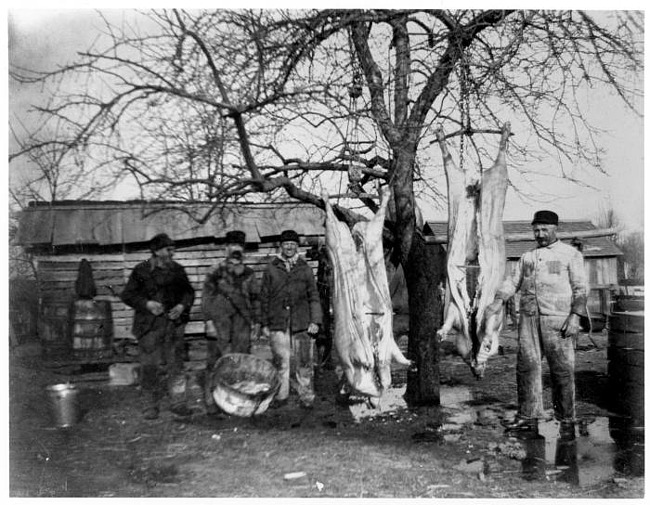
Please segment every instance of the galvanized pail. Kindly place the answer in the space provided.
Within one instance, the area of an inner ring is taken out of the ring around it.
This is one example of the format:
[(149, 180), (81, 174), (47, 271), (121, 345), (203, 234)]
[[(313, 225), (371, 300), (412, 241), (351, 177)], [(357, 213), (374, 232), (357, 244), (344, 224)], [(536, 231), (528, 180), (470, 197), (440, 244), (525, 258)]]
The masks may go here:
[(56, 427), (63, 428), (71, 427), (79, 421), (78, 395), (78, 389), (72, 384), (56, 384), (51, 385), (46, 388), (53, 421)]

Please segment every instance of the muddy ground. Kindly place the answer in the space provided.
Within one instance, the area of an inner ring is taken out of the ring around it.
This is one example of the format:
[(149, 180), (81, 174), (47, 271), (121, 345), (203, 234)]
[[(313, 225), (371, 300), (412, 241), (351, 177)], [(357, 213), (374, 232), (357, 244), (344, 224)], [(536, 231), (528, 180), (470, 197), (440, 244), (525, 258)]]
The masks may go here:
[[(10, 354), (10, 497), (314, 497), (557, 498), (643, 498), (643, 427), (629, 425), (608, 410), (607, 333), (580, 336), (577, 351), (577, 407), (580, 420), (576, 441), (567, 445), (557, 441), (557, 424), (550, 419), (542, 424), (539, 437), (515, 438), (505, 435), (499, 421), (514, 415), (516, 399), (515, 375), (516, 341), (512, 330), (501, 337), (502, 353), (490, 360), (485, 378), (479, 382), (446, 342), (443, 346), (441, 408), (408, 410), (402, 402), (404, 371), (395, 371), (393, 388), (375, 411), (361, 405), (345, 406), (335, 403), (337, 379), (334, 370), (319, 370), (317, 377), (317, 400), (313, 411), (302, 410), (293, 402), (283, 408), (270, 410), (256, 418), (206, 417), (200, 399), (200, 359), (186, 363), (192, 375), (190, 394), (197, 414), (181, 421), (165, 410), (157, 421), (143, 421), (138, 386), (111, 386), (102, 367), (57, 366), (43, 360), (34, 344), (15, 347)], [(45, 386), (72, 380), (80, 390), (79, 402), (80, 422), (69, 428), (54, 428)], [(545, 372), (546, 406), (550, 412), (548, 376)], [(287, 480), (286, 476), (298, 471), (303, 476)]]

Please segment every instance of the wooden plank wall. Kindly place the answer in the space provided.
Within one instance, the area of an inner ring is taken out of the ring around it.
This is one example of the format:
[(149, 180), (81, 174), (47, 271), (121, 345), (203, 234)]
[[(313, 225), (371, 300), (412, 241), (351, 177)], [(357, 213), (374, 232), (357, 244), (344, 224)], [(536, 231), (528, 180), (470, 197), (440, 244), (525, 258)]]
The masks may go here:
[[(75, 285), (80, 261), (84, 258), (90, 262), (97, 290), (97, 300), (107, 300), (111, 302), (115, 339), (133, 339), (131, 332), (133, 309), (125, 305), (115, 294), (119, 295), (123, 289), (133, 268), (140, 262), (150, 257), (149, 250), (130, 253), (89, 255), (78, 254), (38, 256), (37, 261), (40, 294), (44, 304), (51, 300), (65, 301), (75, 299)], [(191, 311), (190, 321), (186, 328), (186, 335), (201, 335), (205, 333), (206, 327), (201, 310), (201, 303), (204, 279), (208, 272), (225, 259), (225, 248), (204, 245), (176, 249), (174, 259), (184, 266), (191, 283), (196, 291), (196, 299)], [(260, 279), (265, 266), (276, 251), (275, 245), (265, 245), (256, 250), (246, 252), (246, 263), (254, 269)], [(308, 261), (316, 275), (317, 261)], [(301, 253), (304, 258), (309, 246), (301, 246)]]
[[(91, 264), (98, 293), (97, 299), (111, 301), (115, 339), (133, 339), (131, 332), (133, 310), (121, 302), (112, 292), (110, 286), (118, 295), (122, 291), (132, 270), (136, 264), (147, 259), (150, 255), (148, 250), (129, 253), (90, 255), (77, 254), (38, 256), (37, 264), (40, 292), (42, 299), (71, 300), (75, 297), (74, 287), (81, 259), (86, 258)], [(185, 331), (189, 335), (203, 335), (206, 331), (206, 326), (200, 309), (204, 279), (208, 272), (224, 259), (225, 251), (223, 247), (207, 245), (184, 248), (177, 248), (174, 259), (183, 265), (196, 291), (196, 300), (191, 312), (191, 319)], [(592, 312), (605, 312), (600, 288), (616, 283), (616, 258), (592, 258), (586, 260), (587, 272), (591, 287), (588, 304)], [(259, 279), (266, 264), (276, 251), (275, 245), (271, 244), (246, 252), (246, 262), (256, 271)], [(516, 262), (508, 261), (507, 271), (511, 272)], [(309, 261), (315, 275), (318, 262)], [(304, 256), (310, 246), (301, 246), (301, 254)], [(592, 279), (599, 283), (594, 284)]]

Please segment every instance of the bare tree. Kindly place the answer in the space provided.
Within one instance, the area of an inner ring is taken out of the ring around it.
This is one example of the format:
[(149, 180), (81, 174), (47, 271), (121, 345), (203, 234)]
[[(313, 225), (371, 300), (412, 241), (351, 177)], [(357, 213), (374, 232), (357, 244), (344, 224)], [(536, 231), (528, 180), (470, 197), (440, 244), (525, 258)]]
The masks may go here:
[(342, 188), (337, 213), (350, 222), (362, 218), (361, 206), (375, 211), (378, 186), (391, 184), (396, 202), (391, 222), (387, 223), (387, 237), (394, 239), (394, 260), (403, 264), (411, 300), (410, 353), (417, 356), (418, 373), (409, 377), (408, 395), (413, 403), (436, 404), (439, 400), (435, 333), (440, 323), (439, 284), (442, 280), (442, 250), (426, 246), (416, 227), (416, 194), (440, 198), (441, 171), (428, 160), (427, 149), (434, 140), (434, 126), (442, 122), (459, 149), (461, 163), (489, 164), (504, 121), (510, 121), (517, 140), (510, 143), (510, 157), (520, 161), (549, 155), (563, 164), (585, 162), (600, 171), (597, 133), (589, 124), (580, 105), (585, 90), (605, 86), (626, 106), (634, 108), (641, 94), (643, 15), (635, 12), (464, 10), (311, 10), (307, 11), (249, 10), (187, 11), (148, 11), (118, 26), (107, 22), (104, 42), (79, 55), (79, 62), (45, 74), (13, 67), (11, 76), (23, 84), (84, 79), (81, 91), (56, 96), (40, 113), (65, 125), (65, 135), (28, 145), (9, 157), (12, 164), (36, 149), (56, 153), (61, 161), (83, 150), (86, 164), (100, 166), (107, 181), (130, 174), (146, 196), (212, 200), (215, 211), (221, 202), (260, 198), (292, 198), (322, 207), (320, 187)]
[(623, 276), (621, 280), (625, 280), (626, 283), (644, 285), (644, 234), (641, 232), (633, 232), (618, 238), (617, 245), (623, 250)]
[(601, 210), (595, 221), (597, 226), (604, 228), (616, 228), (621, 231), (613, 235), (609, 238), (622, 250), (623, 254), (618, 263), (617, 274), (620, 283), (644, 285), (644, 233), (639, 231), (625, 231), (621, 220), (611, 206), (604, 206)]

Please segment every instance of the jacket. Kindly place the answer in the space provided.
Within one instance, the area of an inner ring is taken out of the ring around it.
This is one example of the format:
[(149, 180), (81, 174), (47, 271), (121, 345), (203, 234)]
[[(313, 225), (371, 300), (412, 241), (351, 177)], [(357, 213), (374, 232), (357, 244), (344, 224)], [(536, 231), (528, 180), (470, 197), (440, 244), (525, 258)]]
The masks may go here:
[(212, 320), (236, 314), (242, 317), (251, 324), (259, 323), (260, 318), (259, 285), (253, 269), (243, 264), (241, 273), (237, 273), (232, 264), (226, 260), (218, 265), (216, 269), (207, 275), (203, 287), (202, 309), (204, 317)]
[(287, 271), (284, 261), (278, 257), (274, 257), (268, 264), (263, 274), (261, 290), (261, 324), (273, 331), (286, 330), (289, 320), (291, 332), (305, 331), (311, 323), (322, 324), (322, 312), (319, 295), (312, 269), (303, 258), (298, 258), (291, 270)]
[(503, 282), (496, 295), (505, 300), (514, 295), (516, 291), (520, 291), (520, 312), (527, 315), (568, 316), (571, 312), (581, 316), (586, 316), (587, 284), (583, 256), (577, 249), (559, 241), (555, 242), (545, 247), (540, 247), (524, 253), (517, 264), (513, 274)]
[[(154, 265), (151, 258), (134, 267), (121, 296), (122, 301), (127, 305), (135, 309), (132, 333), (136, 338), (140, 338), (150, 330), (156, 318), (161, 317), (166, 318), (169, 310), (180, 303), (186, 308), (177, 320), (177, 325), (188, 323), (191, 307), (194, 301), (195, 293), (183, 267), (179, 264), (173, 261), (169, 267), (163, 268)], [(161, 316), (155, 316), (145, 307), (148, 300), (158, 301), (163, 304), (164, 312)]]

